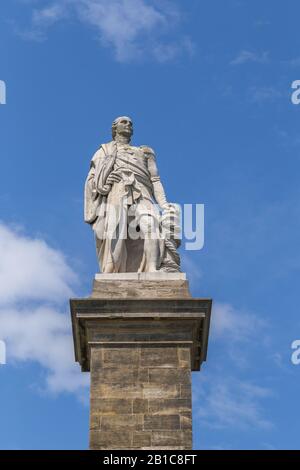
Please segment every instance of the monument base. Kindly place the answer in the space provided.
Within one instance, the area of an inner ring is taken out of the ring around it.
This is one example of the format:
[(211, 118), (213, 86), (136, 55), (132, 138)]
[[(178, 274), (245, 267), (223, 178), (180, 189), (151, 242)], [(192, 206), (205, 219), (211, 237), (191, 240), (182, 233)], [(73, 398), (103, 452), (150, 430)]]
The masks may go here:
[(185, 274), (152, 273), (96, 274), (92, 296), (85, 299), (71, 299), (71, 306), (73, 331), (76, 360), (81, 364), (82, 370), (91, 372), (90, 449), (159, 449), (182, 450), (192, 448), (192, 428), (191, 371), (199, 370), (202, 362), (206, 360), (211, 304), (211, 299), (193, 299), (190, 295)]

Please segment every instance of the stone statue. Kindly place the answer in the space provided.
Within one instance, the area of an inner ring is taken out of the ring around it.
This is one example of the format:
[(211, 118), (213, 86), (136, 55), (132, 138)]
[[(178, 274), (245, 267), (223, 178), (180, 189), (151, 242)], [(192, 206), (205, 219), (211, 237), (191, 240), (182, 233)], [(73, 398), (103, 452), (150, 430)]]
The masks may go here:
[(133, 133), (133, 123), (129, 117), (119, 117), (112, 123), (112, 141), (102, 145), (92, 158), (90, 169), (85, 186), (85, 202), (84, 213), (85, 221), (91, 225), (95, 233), (97, 253), (100, 269), (104, 273), (137, 272), (155, 272), (159, 271), (180, 272), (180, 259), (176, 249), (180, 246), (179, 234), (179, 212), (177, 207), (167, 202), (164, 189), (160, 180), (154, 151), (150, 147), (144, 146), (136, 147), (131, 145), (131, 140)]

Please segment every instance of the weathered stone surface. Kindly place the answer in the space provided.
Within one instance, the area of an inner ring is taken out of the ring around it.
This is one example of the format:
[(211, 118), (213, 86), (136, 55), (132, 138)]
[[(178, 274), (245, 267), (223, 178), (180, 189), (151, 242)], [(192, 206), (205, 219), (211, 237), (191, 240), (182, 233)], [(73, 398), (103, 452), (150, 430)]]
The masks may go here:
[(179, 398), (180, 396), (180, 386), (173, 384), (166, 385), (154, 384), (148, 383), (150, 384), (144, 384), (143, 387), (143, 397), (149, 399), (174, 398)]
[[(76, 356), (84, 370), (91, 370), (90, 448), (106, 450), (113, 449), (165, 449), (175, 450), (192, 449), (191, 391), (191, 370), (198, 370), (206, 356), (206, 352), (211, 302), (207, 299), (177, 298), (160, 298), (161, 291), (157, 290), (157, 298), (143, 299), (139, 285), (138, 297), (129, 299), (123, 298), (82, 299), (71, 301), (74, 337)], [(138, 281), (143, 283), (152, 281)]]
[(148, 413), (149, 407), (148, 400), (146, 399), (140, 399), (136, 398), (138, 399), (133, 399), (132, 404), (132, 411), (134, 414), (137, 413)]
[(166, 384), (171, 383), (190, 384), (190, 376), (191, 374), (189, 369), (181, 368), (177, 368), (168, 368), (164, 369), (160, 368), (151, 368), (149, 371), (149, 382), (154, 384), (155, 383)]
[[(91, 441), (90, 445), (92, 449), (126, 448), (131, 449), (162, 446), (174, 449), (179, 448), (189, 448), (189, 442), (183, 430), (191, 431), (191, 400), (180, 398), (182, 387), (190, 388), (190, 382), (191, 370), (186, 367), (179, 367), (180, 360), (189, 358), (186, 352), (182, 352), (179, 346), (167, 347), (145, 347), (117, 349), (113, 347), (111, 351), (98, 345), (91, 348), (91, 410), (90, 425)], [(113, 443), (112, 438), (119, 439), (121, 430), (128, 435)], [(162, 436), (162, 442), (158, 445), (158, 436)], [(132, 363), (129, 368), (129, 363), (132, 358)]]
[(161, 347), (150, 348), (144, 347), (141, 352), (141, 366), (146, 367), (158, 367), (162, 368), (171, 367), (177, 367), (179, 364), (178, 359), (177, 348), (172, 347), (159, 348)]
[(179, 348), (177, 349), (178, 355), (179, 367), (184, 367), (191, 369), (191, 358), (190, 349), (188, 348)]
[(151, 448), (151, 432), (135, 432), (134, 431), (133, 436), (132, 446), (137, 449), (141, 449), (148, 446), (149, 447)]
[(158, 282), (163, 281), (170, 281), (187, 280), (186, 273), (178, 272), (171, 273), (171, 272), (158, 271), (156, 272), (130, 272), (108, 273), (99, 273), (95, 275), (95, 279), (97, 282), (106, 281), (108, 280), (115, 283), (117, 281), (122, 281), (122, 282), (131, 280), (136, 281), (154, 281)]
[(124, 432), (124, 430), (120, 431), (108, 431), (110, 432), (96, 431), (92, 430), (90, 433), (90, 448), (95, 450), (106, 449), (130, 449), (132, 444), (132, 433), (128, 432)]
[(191, 411), (187, 411), (189, 412), (185, 412), (180, 415), (180, 429), (185, 430), (191, 430), (192, 428), (192, 415)]
[(96, 408), (91, 408), (90, 417), (90, 430), (99, 430), (100, 428), (100, 416), (101, 416)]
[[(193, 370), (197, 370), (206, 357), (211, 301), (207, 299), (177, 298), (164, 299), (159, 297), (146, 299), (124, 299), (118, 298), (108, 299), (83, 299), (71, 300), (72, 317), (76, 359), (80, 362), (83, 371), (90, 370), (90, 362), (89, 347), (96, 344), (106, 346), (107, 350), (98, 355), (95, 361), (105, 367), (112, 367), (115, 360), (113, 356), (119, 356), (119, 360), (124, 366), (133, 367), (140, 356), (140, 366), (164, 367), (189, 367)], [(164, 363), (160, 362), (160, 354), (154, 351), (163, 347), (168, 358)], [(136, 348), (140, 347), (145, 350), (141, 357), (134, 349), (133, 344)], [(125, 352), (120, 350), (129, 345), (132, 352)], [(176, 346), (185, 351), (178, 355), (178, 349), (171, 349)], [(190, 355), (190, 365), (188, 366), (188, 355)], [(110, 348), (112, 351), (112, 359), (110, 359)]]
[(117, 363), (121, 366), (128, 367), (135, 367), (138, 365), (140, 357), (138, 349), (126, 348), (121, 349), (119, 348), (115, 349), (111, 348), (106, 350), (101, 349), (103, 352), (103, 360), (102, 367), (114, 367)]
[(143, 398), (144, 393), (143, 384), (129, 384), (131, 385), (113, 383), (115, 384), (101, 384), (97, 387), (93, 387), (93, 383), (91, 383), (91, 398), (125, 398), (123, 397), (132, 398)]
[(102, 415), (107, 414), (111, 415), (114, 414), (129, 414), (132, 412), (133, 404), (134, 400), (127, 398), (105, 398), (92, 398), (90, 402), (91, 410), (97, 410), (97, 413)]
[(152, 415), (159, 414), (174, 414), (178, 411), (180, 414), (188, 412), (191, 410), (191, 400), (178, 398), (176, 399), (163, 399), (149, 400), (148, 407), (149, 407), (149, 411)]
[(155, 415), (147, 414), (149, 415), (144, 415), (144, 429), (147, 430), (153, 430), (151, 431), (160, 430), (175, 430), (180, 429), (180, 415)]
[(125, 431), (133, 430), (138, 431), (143, 430), (143, 415), (137, 414), (130, 414), (126, 415), (118, 415), (102, 416), (100, 426), (102, 432), (111, 431), (121, 431), (121, 430)]
[(188, 281), (184, 279), (172, 279), (165, 276), (158, 282), (152, 279), (153, 280), (139, 280), (133, 279), (119, 280), (121, 279), (115, 280), (95, 278), (93, 287), (92, 298), (98, 299), (113, 298), (149, 298), (157, 296), (160, 298), (191, 298)]
[(191, 399), (192, 394), (191, 391), (191, 386), (189, 385), (180, 384), (180, 392), (179, 394), (180, 398), (184, 398)]
[(149, 372), (147, 368), (128, 368), (114, 367), (112, 368), (102, 368), (101, 375), (97, 376), (92, 376), (92, 383), (95, 387), (102, 384), (125, 384), (123, 385), (141, 383), (149, 381)]
[(157, 447), (155, 448), (165, 448), (165, 446), (176, 448), (178, 446), (182, 446), (186, 449), (192, 449), (192, 434), (191, 430), (185, 430), (183, 431), (179, 430), (176, 431), (156, 431), (152, 433), (152, 445)]

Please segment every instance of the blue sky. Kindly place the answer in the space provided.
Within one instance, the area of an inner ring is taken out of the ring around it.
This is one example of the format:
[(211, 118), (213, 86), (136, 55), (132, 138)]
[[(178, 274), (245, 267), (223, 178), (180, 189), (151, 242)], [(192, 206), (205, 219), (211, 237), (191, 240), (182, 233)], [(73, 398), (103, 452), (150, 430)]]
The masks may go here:
[(170, 202), (205, 204), (205, 247), (199, 252), (181, 252), (194, 296), (214, 298), (213, 320), (207, 363), (193, 377), (194, 449), (299, 449), (299, 419), (300, 367), (291, 363), (291, 342), (300, 338), (299, 300), (300, 158), (299, 118), (300, 108), (291, 103), (291, 83), (300, 78), (300, 54), (298, 41), (300, 5), (296, 0), (281, 1), (263, 0), (193, 0), (185, 1), (109, 0), (2, 0), (0, 7), (0, 79), (6, 82), (8, 104), (0, 106), (0, 136), (1, 168), (0, 179), (0, 338), (7, 343), (7, 364), (0, 367), (0, 449), (83, 449), (88, 447), (88, 375), (81, 374), (73, 360), (68, 305), (68, 297), (88, 295), (97, 266), (92, 233), (83, 222), (82, 207), (83, 186), (92, 154), (102, 142), (110, 140), (111, 121), (117, 116), (125, 114), (133, 118), (135, 125), (134, 143), (151, 145), (156, 151), (159, 169)]

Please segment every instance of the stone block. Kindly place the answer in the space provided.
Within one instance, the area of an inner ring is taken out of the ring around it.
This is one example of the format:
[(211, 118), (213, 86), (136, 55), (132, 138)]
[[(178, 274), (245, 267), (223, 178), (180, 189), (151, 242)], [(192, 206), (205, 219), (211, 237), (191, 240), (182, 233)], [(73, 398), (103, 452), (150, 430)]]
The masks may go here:
[(131, 414), (129, 415), (116, 415), (102, 416), (100, 426), (101, 431), (105, 432), (112, 431), (119, 431), (124, 430), (122, 432), (143, 430), (143, 415), (135, 415)]
[(148, 348), (146, 347), (141, 350), (141, 354), (140, 365), (144, 367), (159, 367), (164, 368), (173, 367), (177, 367), (179, 364), (177, 352), (177, 348), (166, 347), (162, 348), (158, 347)]
[(107, 414), (130, 414), (132, 411), (132, 399), (124, 398), (100, 398), (96, 399), (91, 399), (90, 403), (91, 407), (91, 410), (95, 410), (102, 415)]
[(179, 367), (187, 368), (191, 369), (191, 360), (190, 349), (188, 348), (179, 348), (177, 349), (178, 355)]
[(101, 384), (96, 387), (91, 387), (91, 398), (122, 398), (126, 397), (127, 398), (143, 398), (144, 394), (144, 389), (142, 384), (132, 384), (128, 385), (113, 383), (115, 384)]
[(191, 431), (185, 431), (177, 430), (175, 431), (156, 431), (152, 432), (152, 446), (159, 448), (165, 448), (166, 445), (170, 447), (175, 448), (180, 446), (186, 449), (192, 449), (192, 435)]
[(134, 414), (137, 413), (148, 413), (149, 406), (148, 404), (148, 400), (146, 399), (141, 399), (137, 398), (132, 400), (132, 411)]
[(140, 350), (137, 348), (110, 348), (108, 349), (102, 349), (103, 353), (103, 360), (102, 367), (114, 367), (117, 365), (120, 367), (137, 367), (139, 363), (140, 355)]
[(184, 384), (180, 384), (180, 398), (184, 398), (191, 399), (192, 395), (191, 385)]
[(121, 384), (125, 385), (142, 383), (149, 381), (149, 376), (148, 369), (142, 368), (127, 368), (116, 367), (112, 368), (103, 368), (96, 373), (98, 374), (92, 373), (91, 379), (91, 383), (94, 388), (103, 384)]
[(110, 432), (96, 431), (92, 430), (90, 433), (90, 448), (95, 450), (99, 449), (130, 449), (132, 442), (132, 433), (128, 432), (120, 431), (108, 431)]
[(175, 384), (166, 385), (154, 384), (148, 383), (150, 384), (143, 384), (143, 397), (147, 399), (152, 399), (173, 398), (179, 398), (180, 396), (180, 387)]
[(180, 415), (180, 428), (183, 430), (191, 430), (192, 428), (192, 415), (191, 411), (187, 411), (189, 412), (185, 412)]
[(99, 430), (100, 428), (100, 416), (97, 409), (91, 407), (90, 416), (90, 430)]
[(160, 430), (176, 430), (180, 429), (180, 416), (178, 415), (155, 415), (147, 414), (149, 415), (144, 415), (144, 430), (153, 430), (151, 431)]
[(153, 415), (158, 414), (171, 414), (182, 413), (190, 411), (191, 407), (191, 401), (188, 399), (184, 399), (178, 398), (176, 399), (163, 399), (149, 400), (149, 413)]
[(138, 449), (140, 449), (146, 447), (151, 447), (151, 432), (147, 432), (141, 431), (143, 432), (135, 432), (133, 433), (133, 437), (132, 446)]
[(169, 384), (173, 383), (178, 384), (184, 384), (189, 385), (191, 380), (191, 373), (189, 369), (183, 368), (177, 368), (168, 368), (164, 369), (160, 368), (153, 368), (149, 369), (149, 382), (153, 384), (157, 383), (164, 384)]

